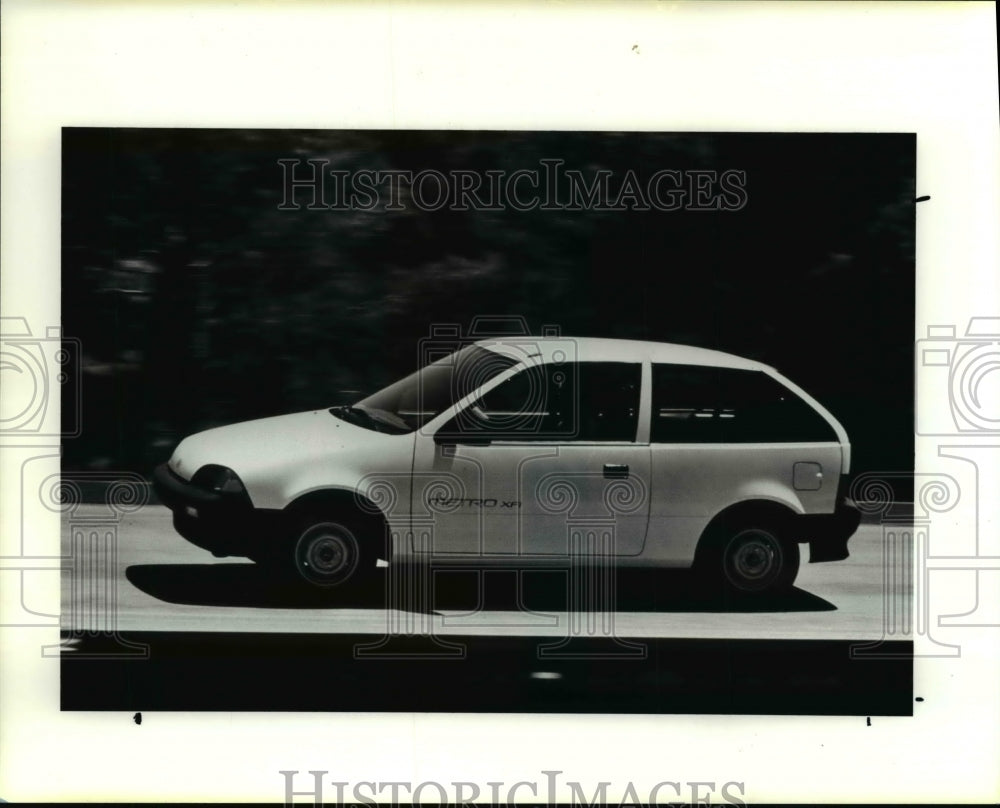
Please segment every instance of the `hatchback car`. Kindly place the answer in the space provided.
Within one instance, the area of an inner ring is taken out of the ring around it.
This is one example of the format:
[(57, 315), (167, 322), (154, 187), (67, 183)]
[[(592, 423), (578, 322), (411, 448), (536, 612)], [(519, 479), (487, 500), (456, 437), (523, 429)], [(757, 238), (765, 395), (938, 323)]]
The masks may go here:
[(682, 345), (607, 339), (552, 337), (483, 340), (435, 359), (411, 375), (351, 405), (262, 419), (213, 429), (187, 437), (154, 473), (154, 485), (181, 536), (219, 556), (244, 556), (320, 586), (361, 584), (375, 572), (377, 560), (469, 567), (547, 567), (604, 561), (618, 567), (691, 568), (739, 593), (761, 593), (791, 587), (800, 564), (799, 544), (808, 543), (811, 561), (843, 560), (861, 514), (844, 493), (852, 452), (845, 429), (822, 405), (771, 367), (725, 353)]

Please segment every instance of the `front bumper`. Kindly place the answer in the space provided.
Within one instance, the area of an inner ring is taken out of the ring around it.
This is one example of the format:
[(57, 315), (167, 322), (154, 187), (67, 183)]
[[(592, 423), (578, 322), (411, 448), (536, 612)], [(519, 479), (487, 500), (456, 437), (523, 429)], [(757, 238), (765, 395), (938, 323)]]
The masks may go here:
[(173, 511), (173, 527), (182, 537), (199, 547), (208, 550), (218, 557), (229, 556), (255, 557), (267, 541), (277, 541), (280, 527), (280, 512), (254, 509), (246, 493), (230, 494), (207, 490), (184, 480), (172, 472), (165, 463), (155, 469), (152, 476), (153, 486), (161, 502)]
[(842, 498), (833, 514), (810, 515), (800, 517), (802, 533), (810, 547), (810, 563), (843, 560), (849, 557), (848, 541), (856, 532), (861, 520), (861, 512), (851, 498)]

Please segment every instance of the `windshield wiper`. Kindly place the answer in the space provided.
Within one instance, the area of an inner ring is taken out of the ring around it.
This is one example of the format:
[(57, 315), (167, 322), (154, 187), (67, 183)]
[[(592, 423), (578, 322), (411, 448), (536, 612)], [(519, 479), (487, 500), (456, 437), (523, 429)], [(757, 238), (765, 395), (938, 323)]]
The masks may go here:
[(334, 407), (330, 409), (331, 413), (345, 420), (381, 433), (398, 434), (403, 434), (410, 431), (405, 421), (392, 413), (382, 410), (369, 408), (355, 405)]
[(381, 432), (383, 430), (379, 428), (380, 422), (376, 419), (366, 409), (355, 406), (345, 406), (330, 407), (329, 412), (344, 420), (357, 425), (369, 427), (375, 431)]

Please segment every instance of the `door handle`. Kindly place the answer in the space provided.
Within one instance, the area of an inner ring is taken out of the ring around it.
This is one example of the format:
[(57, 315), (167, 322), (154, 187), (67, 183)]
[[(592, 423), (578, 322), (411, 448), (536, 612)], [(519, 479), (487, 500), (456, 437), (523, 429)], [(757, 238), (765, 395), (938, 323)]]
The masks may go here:
[(629, 475), (629, 466), (626, 464), (609, 464), (611, 463), (603, 465), (603, 477), (609, 479), (626, 479)]

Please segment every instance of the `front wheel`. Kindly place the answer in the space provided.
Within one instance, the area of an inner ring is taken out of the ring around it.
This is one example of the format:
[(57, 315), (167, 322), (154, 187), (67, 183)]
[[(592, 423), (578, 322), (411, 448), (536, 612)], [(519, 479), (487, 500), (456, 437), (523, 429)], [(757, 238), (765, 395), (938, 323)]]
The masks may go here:
[(300, 576), (310, 583), (319, 586), (334, 586), (347, 582), (358, 572), (362, 554), (359, 538), (352, 529), (343, 523), (332, 521), (323, 521), (316, 523), (310, 523), (301, 527), (295, 541), (293, 553), (295, 568)]
[(376, 553), (371, 530), (365, 531), (365, 521), (315, 513), (301, 515), (292, 522), (284, 541), (276, 541), (252, 559), (269, 569), (279, 578), (318, 587), (337, 587), (344, 590), (373, 579), (376, 573)]

